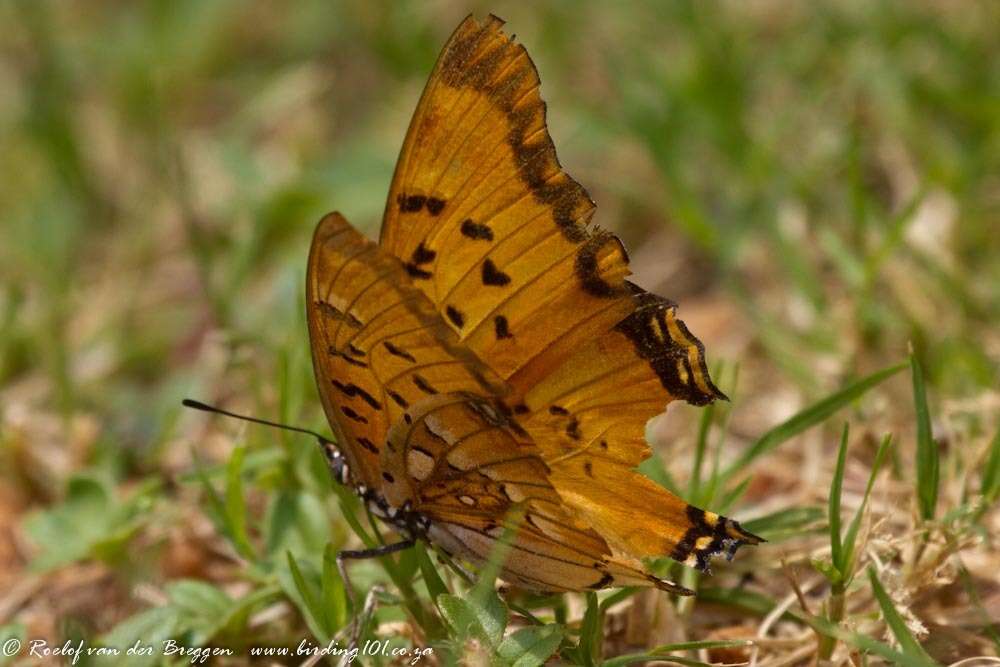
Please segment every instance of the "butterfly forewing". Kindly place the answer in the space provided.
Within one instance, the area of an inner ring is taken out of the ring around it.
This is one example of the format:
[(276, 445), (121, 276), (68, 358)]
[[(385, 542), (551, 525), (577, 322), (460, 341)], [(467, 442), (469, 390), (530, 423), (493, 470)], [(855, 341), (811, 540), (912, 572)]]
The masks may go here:
[(352, 480), (369, 488), (377, 488), (382, 479), (379, 457), (390, 425), (401, 418), (409, 405), (429, 395), (456, 390), (497, 390), (488, 378), (491, 372), (470, 354), (459, 347), (454, 333), (444, 325), (422, 293), (412, 286), (401, 264), (353, 228), (340, 214), (331, 214), (322, 220), (315, 232), (307, 272), (307, 313), (314, 367), (321, 399), (349, 464)]
[[(575, 419), (582, 440), (606, 443), (605, 453), (634, 464), (648, 456), (641, 425), (675, 397), (701, 404), (721, 395), (708, 378), (700, 344), (693, 336), (681, 335), (683, 323), (671, 329), (648, 312), (655, 297), (627, 282), (628, 258), (620, 241), (613, 235), (587, 226), (594, 207), (584, 188), (561, 169), (546, 125), (537, 72), (525, 50), (500, 30), (502, 22), (492, 16), (481, 24), (469, 17), (450, 38), (425, 89), (402, 150), (383, 221), (382, 246), (405, 263), (416, 287), (423, 291), (466, 346), (512, 385), (512, 404), (539, 417), (534, 423), (540, 437), (547, 429), (549, 409), (579, 398), (582, 410), (595, 407), (590, 395), (617, 395), (616, 409), (602, 414), (595, 408)], [(576, 384), (579, 393), (554, 397), (546, 385), (563, 387), (568, 381)]]
[(536, 363), (536, 374), (544, 374), (556, 358), (613, 326), (631, 311), (630, 303), (609, 297), (626, 295), (623, 279), (627, 273), (624, 250), (614, 236), (588, 232), (585, 226), (595, 206), (583, 188), (561, 169), (545, 124), (545, 106), (540, 97), (538, 75), (524, 48), (499, 31), (502, 22), (492, 16), (481, 24), (470, 18), (461, 25), (446, 46), (423, 95), (400, 156), (383, 223), (381, 245), (405, 263), (416, 286), (425, 292), (465, 344), (504, 378)]

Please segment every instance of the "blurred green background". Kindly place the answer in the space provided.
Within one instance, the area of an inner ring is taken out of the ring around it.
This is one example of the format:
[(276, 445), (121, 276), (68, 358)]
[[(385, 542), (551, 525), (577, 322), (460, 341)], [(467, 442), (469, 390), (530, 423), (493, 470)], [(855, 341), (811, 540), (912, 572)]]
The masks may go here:
[[(296, 542), (303, 554), (349, 535), (324, 485), (321, 462), (296, 439), (181, 413), (179, 399), (192, 396), (325, 430), (310, 369), (302, 301), (307, 244), (318, 217), (334, 208), (374, 236), (408, 121), (441, 45), (466, 13), (496, 13), (528, 48), (540, 72), (553, 137), (563, 165), (598, 201), (597, 222), (618, 232), (631, 250), (637, 283), (678, 300), (681, 314), (707, 347), (710, 363), (740, 371), (727, 447), (735, 447), (850, 379), (905, 358), (911, 346), (925, 367), (937, 434), (964, 451), (948, 471), (976, 467), (982, 433), (993, 433), (1000, 397), (1000, 2), (978, 2), (448, 2), (161, 0), (9, 0), (0, 4), (0, 523), (11, 538), (0, 550), (0, 589), (91, 558), (111, 565), (94, 575), (111, 600), (98, 606), (27, 596), (4, 618), (54, 636), (106, 632), (133, 612), (164, 601), (161, 584), (179, 576), (229, 582), (226, 548), (211, 546), (222, 529), (194, 472), (198, 460), (220, 481), (237, 439), (247, 487), (249, 549), (280, 553), (290, 537), (267, 532), (286, 503), (312, 511)], [(915, 429), (905, 378), (856, 409), (856, 415), (905, 436)], [(696, 413), (679, 407), (680, 416), (659, 430), (663, 443), (689, 443)], [(749, 499), (769, 507), (762, 489)], [(671, 472), (685, 478), (682, 456)]]

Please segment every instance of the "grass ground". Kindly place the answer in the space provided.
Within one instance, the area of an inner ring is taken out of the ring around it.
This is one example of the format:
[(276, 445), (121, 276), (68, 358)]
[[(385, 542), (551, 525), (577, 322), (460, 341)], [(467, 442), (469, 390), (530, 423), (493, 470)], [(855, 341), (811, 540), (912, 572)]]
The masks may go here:
[[(354, 498), (333, 487), (311, 440), (180, 411), (184, 395), (325, 431), (310, 366), (301, 295), (308, 238), (320, 215), (335, 208), (374, 234), (405, 127), (439, 47), (467, 11), (498, 13), (528, 47), (540, 71), (553, 135), (563, 163), (599, 203), (598, 221), (626, 239), (638, 283), (679, 301), (683, 318), (704, 342), (729, 403), (702, 410), (675, 405), (647, 429), (658, 454), (644, 471), (702, 505), (724, 510), (770, 540), (705, 578), (675, 567), (672, 574), (700, 592), (694, 600), (632, 590), (543, 598), (495, 594), (488, 575), (473, 590), (423, 551), (352, 567), (361, 591), (381, 581), (386, 593), (365, 637), (435, 651), (423, 660), (536, 664), (553, 654), (566, 664), (615, 665), (658, 659), (684, 664), (947, 664), (1000, 652), (1000, 327), (1000, 6), (993, 2), (653, 3), (387, 3), (20, 0), (0, 4), (0, 530), (0, 637), (130, 645), (173, 637), (186, 646), (230, 647), (236, 654), (216, 664), (249, 662), (248, 647), (323, 644), (343, 629), (351, 614), (329, 554), (374, 537)], [(156, 654), (129, 662), (190, 661)]]

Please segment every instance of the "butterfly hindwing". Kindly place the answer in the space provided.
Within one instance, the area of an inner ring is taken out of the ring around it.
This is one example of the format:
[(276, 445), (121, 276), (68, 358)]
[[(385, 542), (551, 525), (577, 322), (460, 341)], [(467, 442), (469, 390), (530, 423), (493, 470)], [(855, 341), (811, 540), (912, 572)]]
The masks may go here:
[(571, 513), (548, 478), (549, 471), (537, 448), (511, 419), (498, 410), (494, 401), (465, 392), (429, 397), (409, 410), (406, 418), (391, 428), (382, 464), (392, 482), (382, 485), (388, 502), (397, 506), (407, 503), (428, 521), (428, 535), (440, 548), (478, 564), (487, 561), (509, 528), (513, 533), (511, 548), (503, 569), (505, 579), (536, 590), (556, 591), (594, 589), (624, 585), (655, 586), (675, 593), (688, 594), (687, 589), (646, 573), (641, 563), (625, 554), (615, 555), (602, 536)]

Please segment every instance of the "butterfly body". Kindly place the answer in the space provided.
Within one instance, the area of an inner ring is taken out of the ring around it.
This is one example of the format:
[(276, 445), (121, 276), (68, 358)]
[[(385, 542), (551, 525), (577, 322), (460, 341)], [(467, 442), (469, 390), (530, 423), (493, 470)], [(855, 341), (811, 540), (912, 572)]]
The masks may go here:
[(315, 231), (307, 274), (307, 316), (319, 394), (337, 441), (326, 449), (334, 478), (353, 486), (374, 513), (409, 538), (425, 539), (463, 559), (481, 564), (509, 529), (517, 530), (501, 576), (514, 583), (541, 590), (579, 590), (628, 585), (651, 585), (682, 594), (689, 591), (648, 573), (639, 559), (665, 555), (707, 571), (711, 554), (731, 555), (740, 544), (761, 541), (730, 519), (694, 508), (633, 470), (650, 453), (644, 439), (644, 423), (677, 397), (699, 406), (723, 396), (708, 377), (703, 347), (676, 316), (676, 305), (627, 281), (628, 258), (620, 239), (589, 224), (594, 206), (585, 190), (561, 169), (546, 130), (537, 74), (525, 51), (500, 31), (501, 22), (492, 16), (483, 23), (467, 18), (446, 46), (418, 106), (396, 170), (378, 245), (366, 238), (337, 213), (326, 216)]

